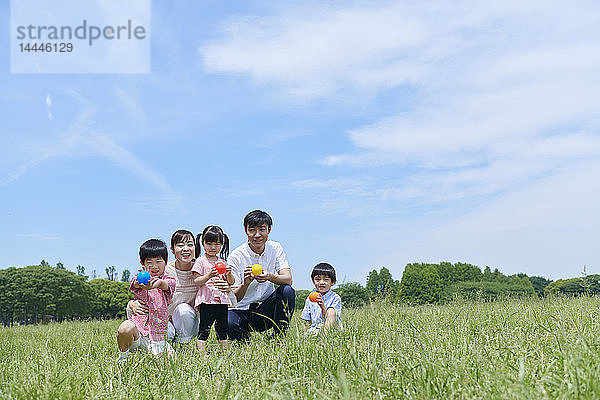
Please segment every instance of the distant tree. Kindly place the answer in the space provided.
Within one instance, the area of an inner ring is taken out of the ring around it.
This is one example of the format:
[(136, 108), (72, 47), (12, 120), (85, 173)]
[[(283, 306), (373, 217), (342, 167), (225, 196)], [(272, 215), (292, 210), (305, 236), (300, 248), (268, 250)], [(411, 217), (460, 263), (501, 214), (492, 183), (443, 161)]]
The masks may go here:
[(377, 299), (388, 298), (395, 299), (398, 293), (399, 283), (398, 281), (394, 280), (390, 272), (387, 268), (384, 267), (380, 269), (379, 274), (376, 270), (372, 270), (367, 277), (366, 290), (371, 299)]
[(116, 268), (115, 266), (112, 266), (105, 268), (106, 276), (107, 274), (107, 279), (113, 281), (117, 280), (117, 275)]
[(102, 279), (90, 280), (89, 285), (91, 286), (94, 297), (92, 302), (91, 315), (97, 318), (107, 318), (124, 317), (127, 304), (129, 300), (133, 299), (133, 292), (130, 291), (128, 283)]
[(545, 295), (544, 291), (547, 286), (553, 281), (539, 276), (530, 276), (529, 279), (536, 293), (539, 297), (543, 297)]
[(584, 285), (588, 294), (599, 294), (600, 292), (600, 275), (595, 274), (593, 275), (587, 275), (584, 279), (585, 283)]
[(594, 294), (600, 293), (600, 275), (586, 275), (588, 276), (566, 279), (562, 279), (549, 283), (544, 290), (545, 295), (571, 295)]
[(97, 274), (95, 268), (92, 272), (92, 279), (96, 279), (97, 278)]
[(49, 314), (58, 320), (86, 315), (89, 311), (90, 301), (90, 291), (84, 278), (70, 271), (43, 266), (31, 266), (24, 268), (6, 270), (12, 275), (8, 276), (4, 275), (0, 281), (3, 287), (0, 294), (0, 315), (5, 325), (8, 321), (31, 322), (37, 322)]
[(354, 282), (349, 283), (343, 283), (338, 286), (339, 287), (333, 290), (341, 297), (342, 303), (344, 307), (359, 307), (364, 305), (369, 302), (369, 296), (367, 290), (358, 283)]
[(77, 274), (82, 276), (85, 275), (85, 267), (81, 265), (77, 265), (76, 270)]
[(438, 266), (438, 272), (440, 280), (439, 284), (443, 287), (447, 286), (455, 282), (457, 278), (455, 271), (455, 267), (449, 262), (441, 262)]
[(437, 264), (419, 264), (415, 263), (406, 265), (400, 284), (400, 300), (406, 302), (413, 304), (418, 304), (435, 303), (439, 301), (441, 292), (443, 288), (440, 278)]
[(56, 268), (59, 269), (64, 269), (62, 270), (67, 269), (64, 266), (64, 264), (60, 262), (59, 261), (56, 265)]
[(495, 268), (492, 274), (493, 276), (493, 281), (497, 281), (503, 276), (497, 268)]
[(123, 282), (129, 282), (129, 281), (131, 277), (131, 273), (128, 269), (124, 269), (126, 270), (123, 270), (121, 280)]
[(18, 320), (18, 315), (23, 308), (23, 305), (17, 303), (17, 299), (19, 288), (17, 284), (16, 268), (7, 268), (9, 269), (0, 270), (0, 317), (4, 325), (7, 326), (13, 323), (13, 321)]
[(486, 266), (483, 272), (482, 279), (483, 281), (487, 281), (489, 282), (494, 280), (494, 275), (493, 275), (489, 266)]
[(295, 291), (295, 309), (298, 310), (302, 310), (304, 307), (306, 299), (310, 293), (312, 291), (308, 290), (304, 290), (300, 289)]
[(455, 273), (455, 277), (454, 282), (469, 281), (479, 281), (483, 279), (483, 275), (479, 267), (470, 264), (464, 263), (458, 263), (454, 264)]
[(46, 262), (43, 258), (41, 262), (40, 261), (40, 266), (50, 267), (48, 266), (50, 266), (48, 262)]
[(371, 270), (368, 275), (365, 288), (370, 297), (373, 295), (374, 296), (377, 292), (378, 287), (379, 283), (379, 273), (375, 270)]
[(579, 278), (560, 279), (551, 283), (546, 286), (545, 291), (545, 295), (574, 295), (583, 294), (585, 291), (583, 285), (583, 279), (578, 277)]
[(511, 283), (491, 281), (473, 281), (457, 282), (445, 288), (441, 296), (441, 302), (447, 302), (453, 300), (457, 297), (472, 300), (483, 300), (488, 301), (495, 300), (502, 297), (526, 297), (535, 295), (535, 292), (530, 282), (526, 279), (521, 281)]
[[(495, 292), (501, 293), (524, 290), (528, 292), (532, 284), (526, 274), (518, 274), (510, 276), (504, 276), (496, 267), (493, 272), (490, 267), (486, 266), (483, 272), (475, 265), (460, 262), (453, 264), (445, 261), (438, 264), (407, 264), (400, 283), (400, 299), (413, 304), (434, 303), (440, 301), (442, 292), (451, 286), (456, 287), (450, 291), (488, 291), (491, 298)], [(502, 285), (455, 285), (461, 282), (488, 282), (501, 283)]]
[[(84, 316), (88, 313), (91, 299), (91, 294), (88, 286), (85, 277), (79, 276), (70, 271), (58, 269), (49, 273), (50, 277), (46, 282), (55, 300), (56, 308), (55, 316), (60, 320), (64, 318), (68, 318)], [(53, 281), (53, 285), (49, 284)]]

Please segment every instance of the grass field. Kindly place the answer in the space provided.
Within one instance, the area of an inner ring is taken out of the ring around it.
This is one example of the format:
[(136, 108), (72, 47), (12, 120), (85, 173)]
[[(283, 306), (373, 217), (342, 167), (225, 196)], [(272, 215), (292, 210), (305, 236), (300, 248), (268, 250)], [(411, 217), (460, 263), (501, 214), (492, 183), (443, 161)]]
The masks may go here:
[(600, 398), (600, 297), (583, 297), (570, 299), (522, 300), (506, 300), (494, 303), (470, 303), (456, 302), (448, 305), (415, 307), (382, 303), (355, 310), (347, 309), (344, 314), (345, 330), (316, 338), (304, 338), (296, 315), (292, 328), (283, 343), (271, 342), (257, 334), (249, 345), (234, 345), (226, 354), (219, 351), (211, 335), (210, 352), (206, 359), (201, 358), (192, 346), (178, 347), (176, 360), (157, 359), (136, 353), (125, 363), (118, 363), (115, 334), (119, 321), (68, 322), (0, 329), (0, 397), (24, 399), (41, 398), (125, 398), (148, 399), (178, 398), (223, 399), (318, 398), (386, 399), (409, 398), (425, 399), (436, 398), (502, 399), (509, 398)]

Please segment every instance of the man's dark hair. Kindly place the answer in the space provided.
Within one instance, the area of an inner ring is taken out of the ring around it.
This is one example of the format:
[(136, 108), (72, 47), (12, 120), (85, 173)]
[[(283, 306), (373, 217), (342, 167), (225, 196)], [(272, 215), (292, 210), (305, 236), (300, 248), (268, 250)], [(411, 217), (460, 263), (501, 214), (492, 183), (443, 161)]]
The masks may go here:
[(168, 252), (167, 245), (162, 240), (156, 239), (149, 239), (142, 244), (139, 251), (140, 259), (143, 263), (146, 259), (151, 258), (159, 257), (163, 259), (166, 263), (168, 259)]
[(335, 270), (333, 266), (327, 263), (318, 263), (313, 269), (311, 273), (311, 280), (315, 281), (314, 280), (315, 276), (320, 275), (329, 276), (334, 284), (336, 281), (336, 274)]
[(273, 222), (271, 216), (267, 213), (263, 211), (259, 210), (254, 210), (247, 214), (244, 219), (244, 226), (245, 230), (266, 224), (270, 228)]

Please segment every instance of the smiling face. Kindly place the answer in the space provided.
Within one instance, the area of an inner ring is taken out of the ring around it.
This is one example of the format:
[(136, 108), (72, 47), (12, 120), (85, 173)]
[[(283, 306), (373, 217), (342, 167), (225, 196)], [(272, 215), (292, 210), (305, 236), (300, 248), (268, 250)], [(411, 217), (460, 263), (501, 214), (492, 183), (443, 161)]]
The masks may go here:
[(207, 258), (211, 259), (215, 259), (220, 252), (223, 245), (221, 242), (203, 242), (203, 244)]
[(191, 263), (194, 257), (195, 252), (195, 248), (194, 241), (193, 237), (188, 235), (183, 238), (181, 242), (176, 243), (171, 249), (174, 255), (176, 260), (181, 264), (187, 265)]
[(318, 292), (322, 294), (323, 295), (327, 293), (331, 288), (333, 285), (332, 278), (326, 275), (315, 275), (313, 279), (313, 282)]
[(152, 277), (161, 275), (164, 273), (166, 262), (162, 257), (150, 257), (141, 262), (143, 269), (149, 272)]
[(246, 227), (246, 233), (248, 238), (248, 242), (253, 251), (258, 254), (262, 253), (265, 247), (265, 244), (268, 238), (271, 228), (265, 223), (259, 226), (251, 227)]

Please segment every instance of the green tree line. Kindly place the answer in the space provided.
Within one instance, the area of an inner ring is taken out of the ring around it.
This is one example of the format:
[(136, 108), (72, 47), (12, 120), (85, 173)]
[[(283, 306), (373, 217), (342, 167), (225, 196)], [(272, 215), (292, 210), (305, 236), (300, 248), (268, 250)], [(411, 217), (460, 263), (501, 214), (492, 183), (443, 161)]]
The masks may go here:
[(129, 290), (129, 283), (103, 279), (87, 281), (87, 277), (67, 270), (60, 265), (55, 268), (44, 265), (21, 268), (11, 268), (0, 270), (0, 320), (5, 326), (17, 323), (36, 323), (49, 319), (61, 321), (65, 319), (86, 318), (111, 318), (124, 316), (126, 303), (134, 297)]
[[(506, 276), (497, 269), (491, 270), (488, 266), (483, 269), (471, 264), (442, 262), (438, 264), (416, 263), (409, 264), (405, 267), (401, 280), (395, 280), (389, 270), (384, 267), (370, 271), (364, 287), (355, 282), (342, 284), (333, 290), (339, 294), (345, 307), (361, 306), (371, 301), (384, 299), (388, 301), (416, 304), (427, 304), (448, 302), (458, 297), (477, 300), (494, 300), (501, 297), (512, 296), (544, 296), (548, 294), (570, 294), (597, 293), (600, 289), (600, 275), (554, 282), (543, 277), (520, 274)], [(297, 291), (296, 308), (301, 309), (310, 291)]]
[[(358, 282), (342, 283), (332, 290), (339, 294), (345, 307), (359, 307), (376, 300), (384, 300), (414, 304), (443, 303), (458, 297), (470, 299), (491, 300), (508, 296), (530, 296), (600, 294), (600, 274), (552, 281), (542, 277), (519, 274), (507, 276), (486, 266), (483, 271), (477, 266), (465, 263), (442, 262), (438, 264), (412, 263), (405, 267), (401, 280), (395, 280), (387, 268), (373, 269), (369, 273), (364, 287)], [(131, 273), (127, 270), (123, 271), (120, 282), (116, 280), (117, 274), (114, 265), (105, 269), (108, 279), (87, 279), (84, 266), (78, 265), (75, 273), (67, 270), (61, 262), (54, 269), (43, 259), (39, 266), (33, 266), (0, 270), (0, 321), (5, 325), (17, 323), (36, 323), (46, 319), (59, 320), (81, 318), (109, 318), (124, 317), (126, 304), (134, 296), (127, 287)], [(310, 290), (296, 290), (296, 309), (302, 309)]]

